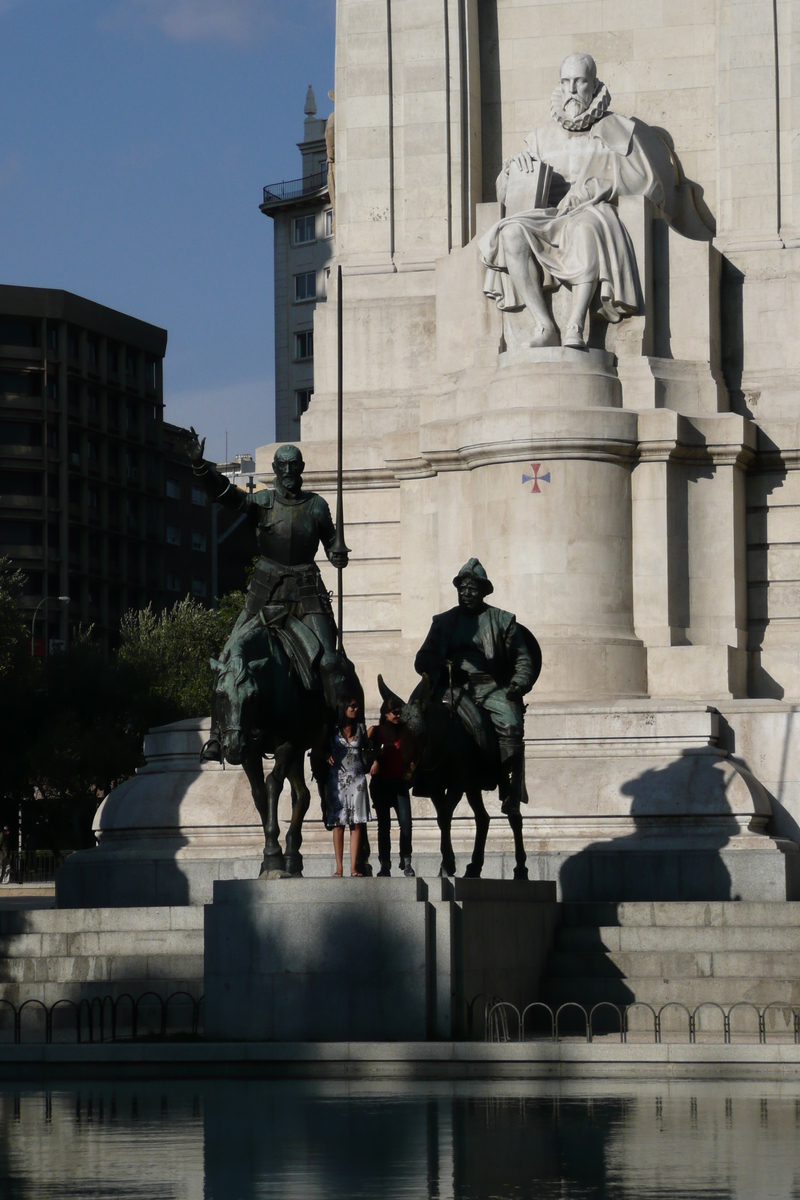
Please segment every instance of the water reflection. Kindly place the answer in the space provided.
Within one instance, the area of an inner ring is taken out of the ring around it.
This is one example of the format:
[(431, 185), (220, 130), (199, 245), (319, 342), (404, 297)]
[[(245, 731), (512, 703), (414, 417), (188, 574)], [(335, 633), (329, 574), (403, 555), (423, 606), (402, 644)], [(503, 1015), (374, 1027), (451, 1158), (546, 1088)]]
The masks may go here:
[(548, 1083), (370, 1084), (209, 1081), (184, 1083), (95, 1084), (16, 1088), (0, 1084), (0, 1195), (6, 1200), (123, 1200), (231, 1200), (375, 1198), (379, 1200), (659, 1200), (800, 1200), (800, 1084), (719, 1083)]

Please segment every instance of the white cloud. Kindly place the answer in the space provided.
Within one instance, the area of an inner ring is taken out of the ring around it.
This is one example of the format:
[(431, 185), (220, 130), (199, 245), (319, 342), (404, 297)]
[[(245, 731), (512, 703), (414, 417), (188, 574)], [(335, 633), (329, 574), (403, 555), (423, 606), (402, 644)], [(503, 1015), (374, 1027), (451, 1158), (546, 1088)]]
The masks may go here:
[(170, 39), (182, 43), (199, 41), (214, 42), (226, 42), (237, 45), (245, 45), (262, 36), (275, 25), (279, 4), (274, 0), (125, 0), (113, 10), (110, 23), (114, 25), (144, 22), (155, 26)]

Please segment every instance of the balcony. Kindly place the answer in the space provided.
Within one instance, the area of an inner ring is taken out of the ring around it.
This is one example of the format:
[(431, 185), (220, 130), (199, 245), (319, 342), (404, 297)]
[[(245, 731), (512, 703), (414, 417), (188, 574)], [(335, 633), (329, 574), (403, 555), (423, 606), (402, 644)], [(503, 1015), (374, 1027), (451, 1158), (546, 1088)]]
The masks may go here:
[(263, 194), (263, 207), (268, 208), (307, 197), (319, 192), (327, 186), (328, 169), (326, 164), (322, 170), (312, 175), (303, 178), (271, 184), (264, 187)]

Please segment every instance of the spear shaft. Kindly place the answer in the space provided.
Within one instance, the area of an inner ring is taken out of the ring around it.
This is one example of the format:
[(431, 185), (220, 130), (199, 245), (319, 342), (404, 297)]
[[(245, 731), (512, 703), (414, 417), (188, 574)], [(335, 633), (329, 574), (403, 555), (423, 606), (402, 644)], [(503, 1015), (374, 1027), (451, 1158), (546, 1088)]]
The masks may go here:
[[(343, 494), (343, 314), (342, 291), (342, 268), (339, 264), (337, 271), (338, 308), (337, 315), (338, 386), (337, 391), (337, 499), (336, 534), (332, 548), (332, 553), (345, 556), (349, 551), (344, 539)], [(343, 569), (340, 565), (337, 569), (338, 586), (337, 607), (338, 653), (343, 655)]]

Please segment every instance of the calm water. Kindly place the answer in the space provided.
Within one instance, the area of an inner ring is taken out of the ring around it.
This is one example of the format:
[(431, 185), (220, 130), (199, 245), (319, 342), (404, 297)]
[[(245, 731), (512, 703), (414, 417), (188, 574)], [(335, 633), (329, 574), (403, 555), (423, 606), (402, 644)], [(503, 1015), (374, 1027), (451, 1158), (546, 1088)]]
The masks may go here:
[(0, 1195), (5, 1200), (100, 1200), (254, 1200), (264, 1198), (479, 1200), (492, 1197), (546, 1200), (652, 1200), (673, 1197), (683, 1200), (800, 1200), (800, 1085), (716, 1083), (631, 1084), (301, 1084), (228, 1082), (52, 1085), (48, 1088), (0, 1085)]

